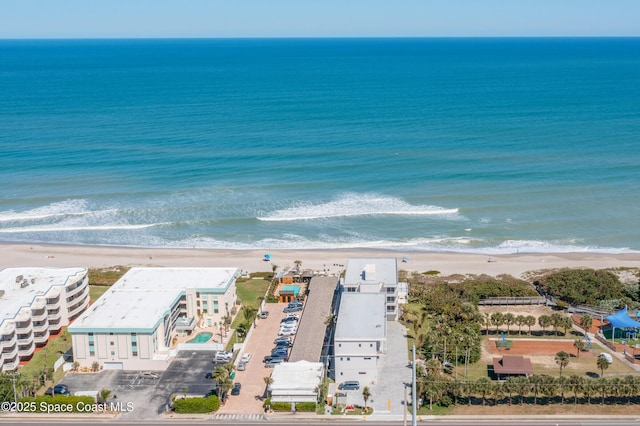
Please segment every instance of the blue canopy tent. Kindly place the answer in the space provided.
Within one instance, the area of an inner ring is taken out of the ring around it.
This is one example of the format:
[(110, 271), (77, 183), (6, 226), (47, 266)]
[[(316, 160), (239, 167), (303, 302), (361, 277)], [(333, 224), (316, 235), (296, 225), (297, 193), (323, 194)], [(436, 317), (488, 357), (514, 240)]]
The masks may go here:
[(264, 256), (263, 260), (266, 261), (270, 261), (272, 257), (272, 255), (268, 253), (266, 254), (264, 254)]
[[(627, 310), (627, 306), (621, 310), (613, 314), (606, 317), (605, 318), (610, 324), (612, 328), (611, 338), (612, 340), (616, 337), (615, 332), (616, 329), (622, 330), (623, 329), (632, 329), (635, 331), (640, 328), (640, 322), (633, 319), (628, 315)], [(617, 337), (626, 337), (621, 335)]]

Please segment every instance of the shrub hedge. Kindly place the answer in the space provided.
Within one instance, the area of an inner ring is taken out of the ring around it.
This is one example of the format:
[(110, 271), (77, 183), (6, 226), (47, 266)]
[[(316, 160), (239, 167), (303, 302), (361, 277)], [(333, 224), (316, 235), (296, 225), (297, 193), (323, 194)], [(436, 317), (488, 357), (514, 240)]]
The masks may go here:
[(176, 399), (174, 402), (174, 411), (181, 414), (208, 413), (218, 411), (220, 404), (218, 397), (214, 395), (208, 397), (194, 398)]

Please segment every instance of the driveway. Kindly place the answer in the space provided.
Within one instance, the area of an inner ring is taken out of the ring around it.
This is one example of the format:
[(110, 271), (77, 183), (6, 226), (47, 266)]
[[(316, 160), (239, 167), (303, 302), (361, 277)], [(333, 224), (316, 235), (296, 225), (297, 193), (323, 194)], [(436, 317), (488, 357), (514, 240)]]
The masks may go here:
[[(371, 394), (368, 404), (374, 408), (374, 413), (385, 414), (402, 415), (405, 409), (404, 400), (405, 386), (411, 386), (412, 371), (409, 367), (409, 353), (407, 345), (406, 330), (404, 326), (398, 322), (387, 321), (387, 350), (378, 367), (378, 379), (376, 384), (369, 386)], [(359, 399), (358, 404), (363, 404), (362, 387), (359, 392)], [(407, 395), (410, 395), (410, 389), (408, 389)]]
[(273, 369), (264, 367), (263, 358), (270, 354), (274, 346), (273, 340), (278, 337), (277, 333), (280, 327), (280, 322), (286, 315), (281, 311), (288, 305), (284, 303), (270, 303), (265, 305), (265, 310), (270, 313), (267, 319), (257, 319), (257, 324), (245, 347), (245, 351), (253, 355), (246, 367), (245, 371), (237, 371), (233, 382), (240, 382), (242, 386), (240, 394), (236, 396), (230, 395), (226, 403), (218, 412), (222, 413), (260, 414), (264, 412), (262, 405), (266, 389), (264, 377), (270, 376)]

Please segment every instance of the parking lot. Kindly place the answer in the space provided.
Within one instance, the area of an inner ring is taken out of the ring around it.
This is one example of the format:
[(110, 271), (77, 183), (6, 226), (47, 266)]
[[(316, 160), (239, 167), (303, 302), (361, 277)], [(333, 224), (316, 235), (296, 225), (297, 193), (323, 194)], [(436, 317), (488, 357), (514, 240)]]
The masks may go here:
[(143, 378), (138, 371), (107, 370), (97, 373), (70, 373), (61, 381), (68, 386), (71, 393), (83, 391), (99, 391), (104, 388), (112, 391), (111, 396), (113, 400), (124, 404), (131, 403), (132, 411), (122, 412), (122, 418), (130, 420), (150, 418), (160, 416), (166, 409), (172, 393), (181, 394), (186, 390), (188, 394), (204, 396), (215, 386), (213, 380), (205, 378), (205, 374), (212, 371), (214, 367), (212, 361), (213, 351), (181, 351), (165, 372), (157, 371), (158, 378)]
[(274, 369), (265, 367), (263, 361), (264, 357), (270, 354), (274, 345), (273, 341), (277, 337), (280, 326), (280, 321), (287, 315), (282, 312), (287, 303), (270, 303), (265, 305), (265, 310), (270, 311), (267, 319), (257, 319), (257, 325), (246, 345), (245, 351), (252, 354), (251, 362), (247, 363), (245, 371), (237, 371), (234, 382), (240, 382), (242, 386), (240, 395), (230, 396), (225, 405), (220, 409), (220, 413), (235, 413), (256, 414), (263, 413), (263, 399), (266, 389), (264, 377), (269, 376)]

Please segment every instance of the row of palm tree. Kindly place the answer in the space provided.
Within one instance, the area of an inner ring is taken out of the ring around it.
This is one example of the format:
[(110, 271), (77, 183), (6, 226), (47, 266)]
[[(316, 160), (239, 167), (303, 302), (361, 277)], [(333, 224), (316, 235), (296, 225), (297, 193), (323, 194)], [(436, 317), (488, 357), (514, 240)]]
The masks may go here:
[(417, 383), (418, 396), (428, 401), (431, 410), (434, 403), (446, 406), (453, 404), (469, 404), (494, 405), (503, 404), (512, 405), (512, 403), (525, 404), (544, 404), (557, 403), (564, 404), (569, 398), (574, 404), (613, 403), (640, 404), (640, 377), (631, 375), (621, 377), (599, 378), (593, 379), (577, 375), (572, 375), (568, 377), (554, 377), (545, 375), (521, 376), (513, 376), (504, 381), (493, 381), (485, 377), (475, 381), (469, 381), (447, 380), (443, 377), (426, 375), (418, 378)]
[(556, 312), (550, 315), (540, 315), (537, 319), (532, 315), (516, 315), (512, 313), (504, 313), (500, 312), (488, 313), (484, 313), (483, 322), (485, 326), (485, 332), (489, 335), (489, 327), (494, 326), (496, 334), (502, 326), (506, 326), (507, 334), (510, 334), (512, 326), (517, 326), (519, 336), (522, 332), (522, 327), (527, 326), (529, 336), (531, 333), (531, 327), (538, 324), (546, 334), (547, 328), (552, 327), (556, 336), (558, 333), (558, 329), (563, 327), (565, 336), (568, 330), (572, 327), (573, 322), (571, 318)]

